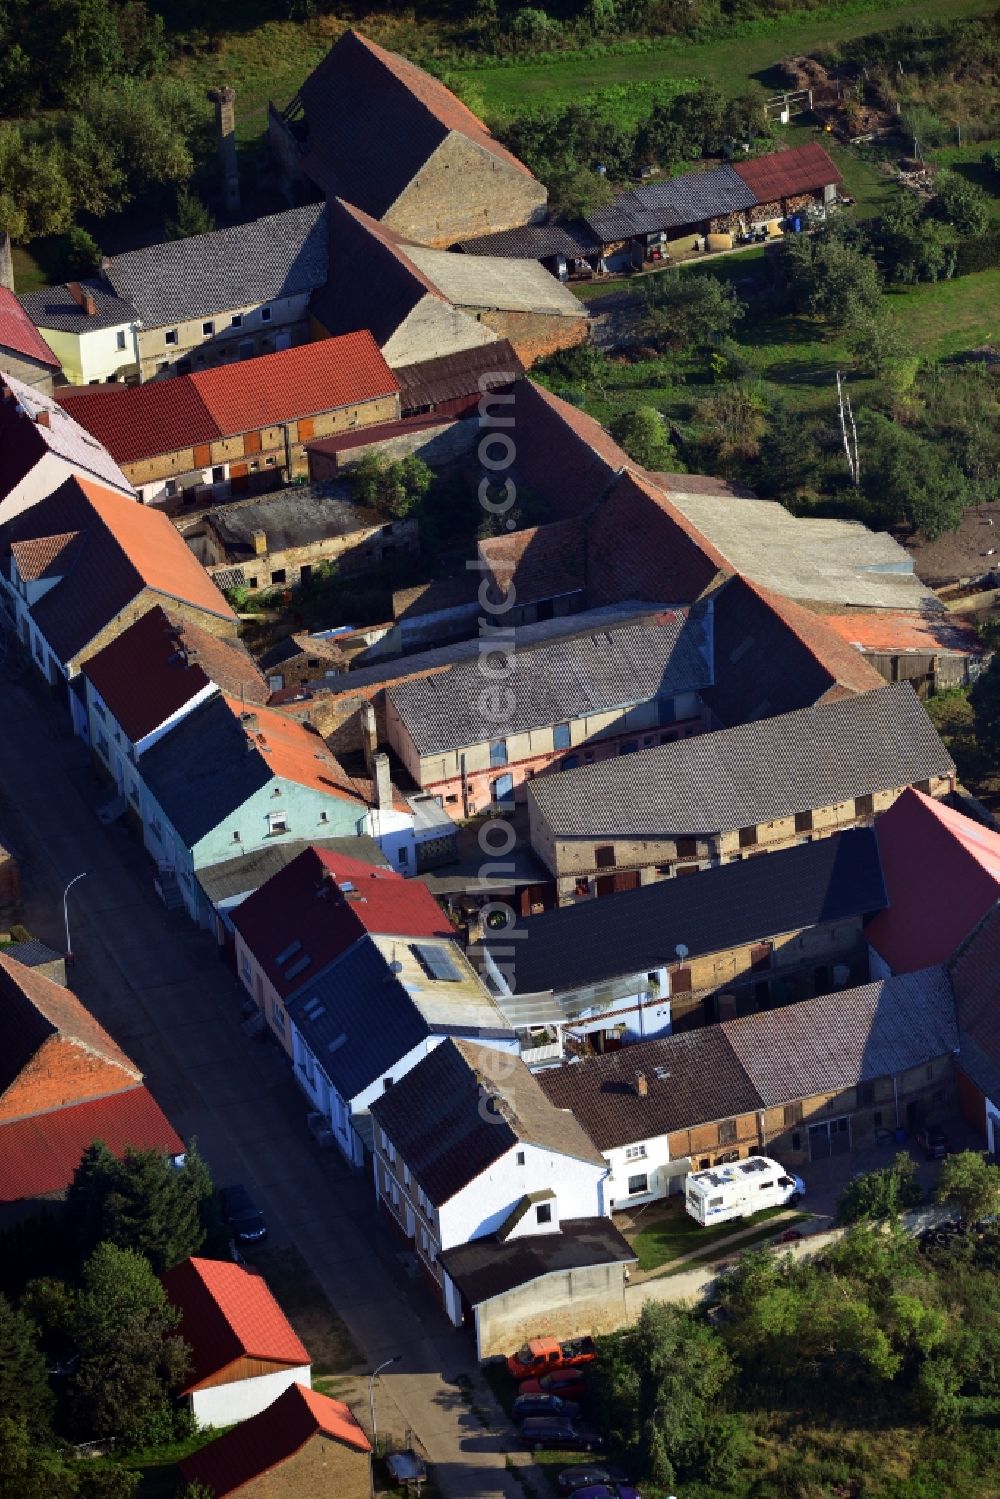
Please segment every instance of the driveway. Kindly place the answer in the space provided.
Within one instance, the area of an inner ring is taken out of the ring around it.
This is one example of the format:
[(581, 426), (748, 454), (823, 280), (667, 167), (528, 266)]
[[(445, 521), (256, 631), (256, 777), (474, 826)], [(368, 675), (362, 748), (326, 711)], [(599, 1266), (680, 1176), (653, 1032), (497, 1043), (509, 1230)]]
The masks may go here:
[[(376, 1217), (372, 1184), (311, 1143), (305, 1124), (307, 1106), (277, 1048), (241, 1032), (241, 991), (207, 934), (197, 931), (181, 913), (165, 911), (152, 890), (151, 867), (139, 844), (122, 824), (102, 829), (92, 810), (104, 797), (86, 747), (73, 738), (65, 710), (47, 700), (36, 681), (2, 681), (5, 723), (0, 738), (0, 824), (21, 859), (26, 924), (36, 937), (63, 951), (62, 891), (72, 876), (88, 871), (69, 897), (75, 965), (69, 974), (73, 990), (139, 1065), (159, 1103), (185, 1139), (196, 1138), (217, 1182), (244, 1181), (265, 1209), (274, 1244), (295, 1243), (372, 1367), (398, 1353), (402, 1362), (382, 1375), (378, 1388), (379, 1432), (414, 1433), (432, 1465), (437, 1486), (450, 1499), (522, 1499), (525, 1490), (504, 1461), (515, 1436), (480, 1375), (468, 1335), (450, 1328), (421, 1283), (413, 1280)], [(545, 1482), (526, 1456), (515, 1452), (514, 1461), (539, 1494)], [(368, 1425), (366, 1380), (356, 1390), (359, 1417)], [(456, 1382), (471, 1377), (476, 1415)]]

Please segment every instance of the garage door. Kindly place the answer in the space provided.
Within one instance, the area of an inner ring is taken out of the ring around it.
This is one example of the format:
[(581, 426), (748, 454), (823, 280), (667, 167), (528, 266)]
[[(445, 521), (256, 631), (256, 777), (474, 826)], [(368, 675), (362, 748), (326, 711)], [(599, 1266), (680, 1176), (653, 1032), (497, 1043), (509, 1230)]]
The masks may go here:
[(810, 1159), (814, 1161), (849, 1153), (851, 1147), (850, 1124), (849, 1118), (845, 1117), (808, 1126)]

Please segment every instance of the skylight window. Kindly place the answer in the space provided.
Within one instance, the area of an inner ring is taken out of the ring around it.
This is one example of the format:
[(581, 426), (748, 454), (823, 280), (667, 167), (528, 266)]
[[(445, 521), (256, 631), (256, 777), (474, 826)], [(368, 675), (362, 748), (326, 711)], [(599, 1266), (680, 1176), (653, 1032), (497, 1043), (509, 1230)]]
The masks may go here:
[(284, 949), (277, 956), (275, 960), (277, 965), (282, 966), (292, 957), (301, 950), (302, 946), (300, 939), (295, 939)]
[(428, 976), (439, 981), (460, 981), (461, 975), (451, 955), (445, 950), (422, 944), (411, 944), (411, 952)]

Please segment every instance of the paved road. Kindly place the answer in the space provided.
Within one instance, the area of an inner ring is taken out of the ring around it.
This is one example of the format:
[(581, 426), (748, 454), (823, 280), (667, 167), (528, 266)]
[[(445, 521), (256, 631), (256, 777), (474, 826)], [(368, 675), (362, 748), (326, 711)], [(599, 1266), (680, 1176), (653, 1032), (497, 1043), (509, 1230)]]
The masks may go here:
[[(89, 871), (70, 896), (72, 941), (78, 959), (70, 977), (75, 992), (140, 1066), (157, 1100), (185, 1139), (196, 1137), (217, 1181), (244, 1180), (265, 1209), (274, 1243), (295, 1242), (372, 1366), (398, 1352), (403, 1360), (379, 1381), (379, 1430), (414, 1431), (433, 1466), (440, 1492), (453, 1499), (522, 1499), (521, 1475), (541, 1493), (545, 1481), (521, 1453), (517, 1478), (505, 1466), (514, 1436), (478, 1372), (468, 1336), (450, 1328), (421, 1282), (411, 1279), (375, 1213), (372, 1185), (310, 1142), (305, 1125), (306, 1101), (294, 1084), (283, 1056), (268, 1042), (246, 1038), (240, 1027), (241, 992), (206, 933), (198, 932), (181, 912), (167, 913), (153, 893), (150, 866), (137, 840), (121, 825), (103, 829), (92, 812), (103, 797), (87, 749), (73, 737), (64, 710), (47, 700), (35, 683), (0, 681), (4, 718), (0, 736), (0, 824), (22, 858), (26, 923), (36, 936), (62, 951), (62, 890), (74, 874)], [(475, 1406), (490, 1413), (487, 1425), (474, 1415), (454, 1382), (460, 1374), (474, 1379)]]

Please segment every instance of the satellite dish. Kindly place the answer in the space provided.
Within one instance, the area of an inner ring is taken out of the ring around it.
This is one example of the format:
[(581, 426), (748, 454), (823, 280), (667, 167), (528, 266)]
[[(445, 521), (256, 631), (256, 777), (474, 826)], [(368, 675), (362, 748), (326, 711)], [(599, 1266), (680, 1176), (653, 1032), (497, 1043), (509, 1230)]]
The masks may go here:
[(400, 974), (403, 970), (403, 964), (397, 959), (393, 959), (389, 966), (389, 971), (394, 974)]
[(677, 944), (675, 948), (675, 952), (678, 958), (683, 959), (689, 955), (689, 949), (683, 944)]

